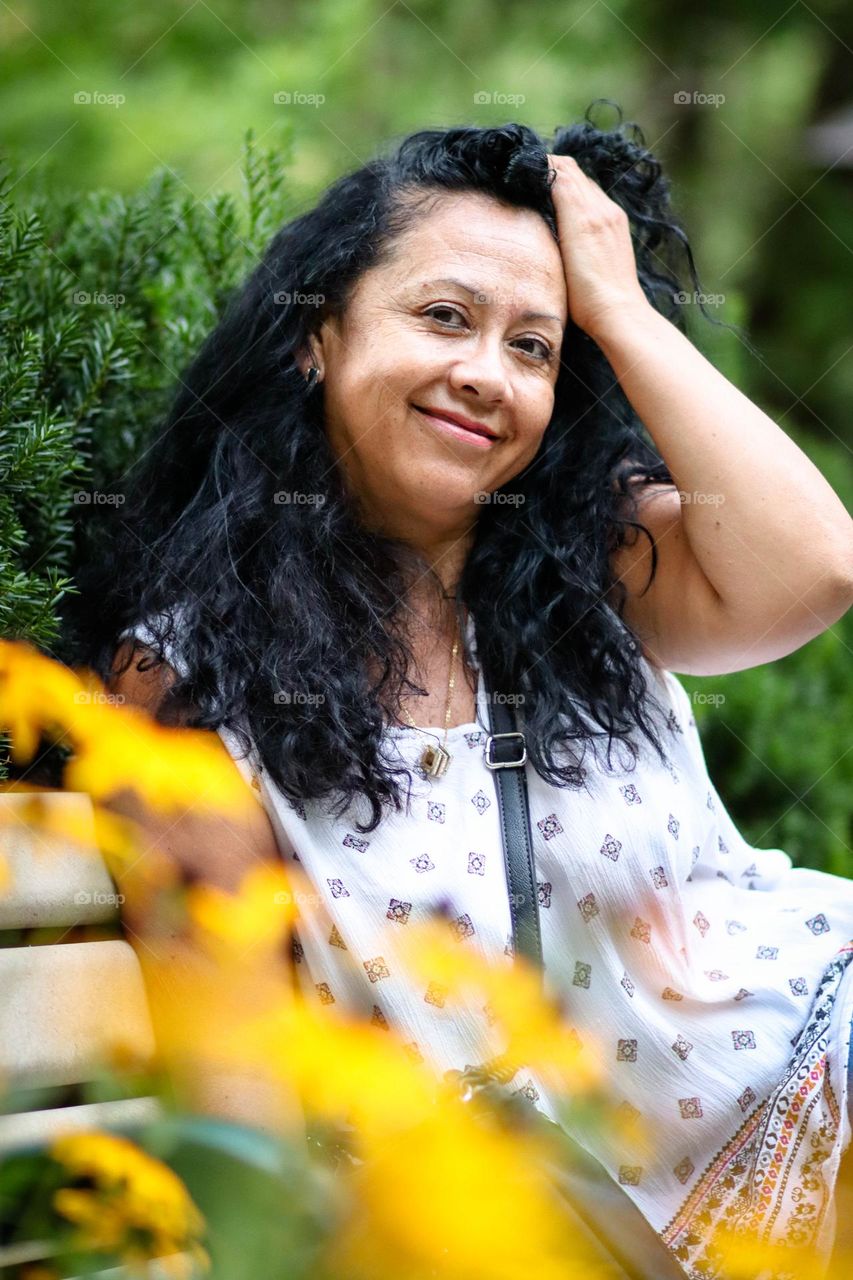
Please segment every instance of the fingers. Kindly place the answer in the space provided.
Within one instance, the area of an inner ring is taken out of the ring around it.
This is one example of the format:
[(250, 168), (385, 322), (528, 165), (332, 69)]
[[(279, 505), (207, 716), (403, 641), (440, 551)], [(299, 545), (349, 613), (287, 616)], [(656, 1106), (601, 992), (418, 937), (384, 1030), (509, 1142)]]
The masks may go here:
[(553, 163), (557, 176), (552, 187), (553, 198), (558, 205), (566, 201), (574, 211), (586, 205), (588, 212), (595, 212), (599, 217), (603, 214), (609, 215), (608, 222), (621, 223), (627, 220), (627, 215), (622, 206), (612, 199), (595, 180), (586, 175), (572, 156), (555, 156), (548, 153), (548, 159)]
[(569, 156), (556, 156), (549, 153), (548, 158), (556, 171), (557, 175), (554, 185), (555, 189), (559, 185), (562, 190), (571, 190), (575, 196), (585, 196), (594, 200), (609, 199), (598, 184), (584, 173), (575, 159)]

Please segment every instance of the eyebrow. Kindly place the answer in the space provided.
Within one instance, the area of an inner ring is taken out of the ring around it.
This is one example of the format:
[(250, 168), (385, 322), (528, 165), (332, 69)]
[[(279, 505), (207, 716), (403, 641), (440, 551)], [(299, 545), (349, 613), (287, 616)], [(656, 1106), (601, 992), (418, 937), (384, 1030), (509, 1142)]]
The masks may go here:
[[(456, 286), (473, 297), (479, 294), (488, 294), (489, 290), (472, 286), (454, 277), (444, 277), (431, 280), (419, 281), (416, 287), (423, 287), (429, 285), (448, 284)], [(563, 323), (558, 316), (546, 313), (539, 313), (527, 310), (520, 318), (525, 321), (538, 320), (547, 320), (554, 321), (561, 329)]]

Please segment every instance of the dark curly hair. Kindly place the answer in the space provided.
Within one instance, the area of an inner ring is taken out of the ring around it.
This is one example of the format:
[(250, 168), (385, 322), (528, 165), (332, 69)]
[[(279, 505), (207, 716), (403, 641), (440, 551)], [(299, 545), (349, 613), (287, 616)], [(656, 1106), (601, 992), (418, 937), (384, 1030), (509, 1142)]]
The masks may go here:
[[(402, 808), (401, 768), (381, 755), (384, 722), (395, 716), (414, 658), (396, 622), (416, 552), (361, 525), (325, 435), (322, 386), (308, 388), (294, 358), (325, 315), (342, 313), (361, 274), (386, 260), (395, 241), (441, 193), (472, 191), (539, 213), (557, 238), (547, 152), (571, 156), (628, 213), (641, 286), (651, 304), (684, 331), (677, 262), (686, 262), (693, 288), (702, 293), (688, 239), (671, 210), (669, 184), (636, 124), (602, 130), (585, 120), (558, 130), (550, 144), (527, 126), (429, 128), (394, 142), (374, 161), (334, 182), (314, 207), (281, 227), (180, 380), (163, 432), (132, 472), (118, 533), (81, 579), (84, 661), (108, 680), (122, 631), (144, 619), (152, 626), (160, 662), (175, 645), (185, 665), (158, 714), (165, 719), (184, 706), (196, 727), (232, 729), (292, 804), (324, 798), (339, 817), (359, 793), (368, 798), (373, 819), (359, 831), (374, 831), (386, 805)], [(665, 759), (648, 707), (652, 696), (639, 643), (621, 618), (626, 592), (617, 586), (618, 610), (608, 605), (610, 554), (638, 524), (630, 479), (674, 482), (595, 342), (568, 321), (552, 417), (537, 457), (501, 491), (524, 496), (524, 523), (507, 502), (483, 505), (458, 586), (459, 621), (465, 605), (476, 622), (479, 657), (493, 689), (522, 694), (530, 764), (558, 787), (576, 785), (588, 740), (624, 740), (636, 761), (630, 735), (637, 726)], [(274, 493), (290, 488), (322, 495), (322, 504), (274, 504)], [(365, 672), (371, 656), (381, 677), (371, 688)], [(281, 699), (287, 689), (323, 696)], [(326, 298), (319, 313), (309, 295)]]

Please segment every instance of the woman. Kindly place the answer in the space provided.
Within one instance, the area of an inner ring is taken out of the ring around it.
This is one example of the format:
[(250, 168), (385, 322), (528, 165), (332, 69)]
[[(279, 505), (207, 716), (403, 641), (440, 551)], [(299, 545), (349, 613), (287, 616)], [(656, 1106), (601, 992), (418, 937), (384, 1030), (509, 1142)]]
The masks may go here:
[[(639, 133), (601, 132), (587, 120), (545, 142), (526, 126), (428, 130), (333, 185), (314, 208), (283, 227), (184, 377), (164, 431), (141, 462), (125, 516), (126, 534), (93, 577), (89, 661), (163, 719), (214, 728), (263, 803), (253, 830), (201, 842), (169, 837), (190, 871), (228, 884), (259, 855), (296, 859), (317, 890), (302, 906), (294, 946), (300, 983), (312, 1001), (347, 1005), (402, 1033), (413, 1054), (442, 1071), (495, 1053), (486, 1009), (445, 1010), (440, 988), (408, 986), (395, 950), (405, 925), (442, 909), (461, 944), (510, 965), (510, 919), (493, 782), (482, 756), (489, 682), (515, 699), (524, 726), (547, 988), (562, 999), (582, 1043), (599, 1057), (623, 1124), (619, 1138), (578, 1130), (689, 1270), (704, 1268), (707, 1229), (758, 1184), (757, 1223), (773, 1237), (830, 1245), (829, 1195), (849, 1133), (844, 1073), (853, 989), (844, 979), (853, 935), (853, 885), (744, 842), (709, 779), (688, 697), (673, 672), (710, 675), (745, 669), (788, 654), (834, 623), (851, 603), (851, 524), (838, 497), (793, 441), (703, 358), (684, 335), (679, 254), (699, 290), (688, 241), (671, 210), (667, 182)], [(524, 1070), (514, 1084), (555, 1117), (543, 1082)], [(639, 1155), (632, 1120), (656, 1134), (657, 1150)]]

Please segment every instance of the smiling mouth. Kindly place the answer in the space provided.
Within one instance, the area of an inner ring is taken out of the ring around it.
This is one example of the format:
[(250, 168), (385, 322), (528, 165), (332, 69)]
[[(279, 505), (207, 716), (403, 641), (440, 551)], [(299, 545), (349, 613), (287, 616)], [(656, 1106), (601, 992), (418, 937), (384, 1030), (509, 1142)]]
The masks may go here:
[(439, 427), (445, 429), (452, 434), (471, 443), (476, 443), (482, 447), (497, 443), (498, 437), (490, 434), (483, 430), (465, 427), (458, 423), (439, 414), (435, 414), (416, 405), (411, 406), (422, 416)]

